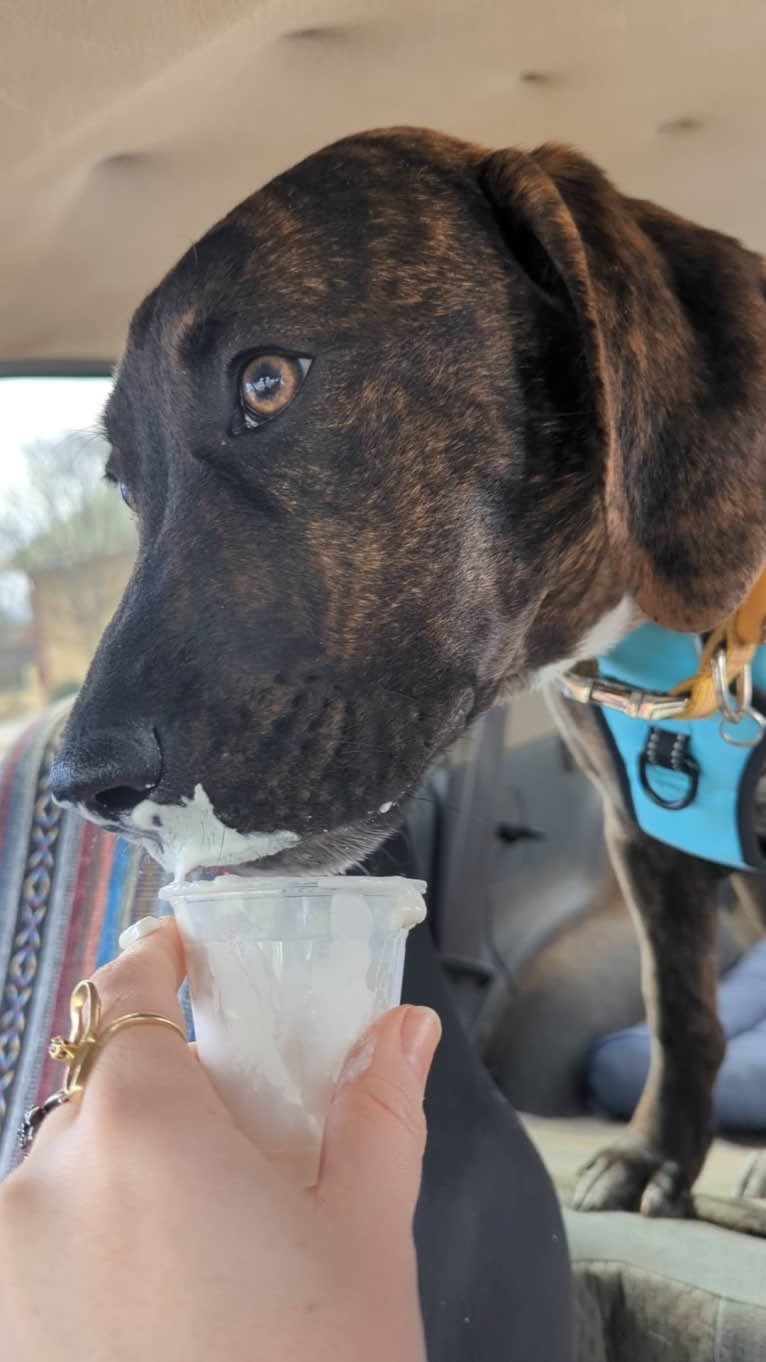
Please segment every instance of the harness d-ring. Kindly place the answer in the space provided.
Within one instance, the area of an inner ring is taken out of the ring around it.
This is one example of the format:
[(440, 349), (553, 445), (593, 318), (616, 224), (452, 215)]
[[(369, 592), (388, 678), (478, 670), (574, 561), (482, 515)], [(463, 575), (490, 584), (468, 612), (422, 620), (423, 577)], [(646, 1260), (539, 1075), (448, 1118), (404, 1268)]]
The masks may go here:
[[(686, 735), (652, 728), (639, 758), (639, 777), (642, 788), (655, 805), (667, 811), (680, 811), (690, 806), (696, 798), (700, 777), (700, 766), (689, 751), (689, 739)], [(685, 792), (675, 799), (663, 797), (651, 784), (648, 772), (653, 769), (662, 770), (685, 776), (688, 782)]]

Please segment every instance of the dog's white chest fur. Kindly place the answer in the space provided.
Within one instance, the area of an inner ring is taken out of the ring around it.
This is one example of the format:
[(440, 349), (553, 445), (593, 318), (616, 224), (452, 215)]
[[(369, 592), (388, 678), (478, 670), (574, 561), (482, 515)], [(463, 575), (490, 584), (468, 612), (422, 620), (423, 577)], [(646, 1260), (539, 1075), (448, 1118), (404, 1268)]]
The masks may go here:
[(534, 674), (531, 683), (531, 689), (538, 690), (553, 682), (578, 662), (597, 657), (608, 652), (628, 634), (640, 621), (640, 613), (634, 601), (625, 595), (619, 603), (604, 615), (584, 636), (573, 655), (558, 662), (544, 667)]

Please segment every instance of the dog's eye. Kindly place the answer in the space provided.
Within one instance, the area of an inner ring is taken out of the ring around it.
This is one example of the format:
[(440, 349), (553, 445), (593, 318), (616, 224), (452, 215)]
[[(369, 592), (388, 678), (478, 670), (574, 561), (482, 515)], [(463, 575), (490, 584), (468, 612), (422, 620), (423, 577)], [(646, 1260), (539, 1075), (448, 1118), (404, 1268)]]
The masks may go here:
[(240, 383), (240, 394), (245, 422), (251, 426), (256, 426), (281, 413), (297, 395), (310, 368), (311, 360), (304, 357), (279, 354), (263, 354), (249, 360), (241, 374)]
[(135, 504), (128, 487), (124, 482), (118, 482), (118, 488), (119, 492), (124, 502), (130, 510), (135, 512)]

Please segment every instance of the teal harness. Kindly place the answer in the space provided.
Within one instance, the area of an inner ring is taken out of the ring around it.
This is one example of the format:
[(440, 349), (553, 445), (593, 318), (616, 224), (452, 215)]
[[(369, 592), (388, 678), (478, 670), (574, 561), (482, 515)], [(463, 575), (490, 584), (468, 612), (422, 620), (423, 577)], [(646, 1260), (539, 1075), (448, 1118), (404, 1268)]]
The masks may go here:
[[(608, 732), (626, 800), (636, 822), (650, 836), (679, 850), (732, 869), (766, 872), (766, 847), (756, 833), (756, 785), (766, 766), (766, 737), (754, 718), (747, 716), (735, 727), (722, 722), (720, 714), (708, 719), (651, 721), (605, 707), (598, 710)], [(625, 684), (639, 691), (667, 693), (698, 670), (702, 645), (697, 636), (671, 633), (650, 624), (638, 629), (604, 657), (598, 659), (599, 675), (606, 680)], [(753, 709), (766, 716), (766, 646), (758, 647), (752, 665)]]

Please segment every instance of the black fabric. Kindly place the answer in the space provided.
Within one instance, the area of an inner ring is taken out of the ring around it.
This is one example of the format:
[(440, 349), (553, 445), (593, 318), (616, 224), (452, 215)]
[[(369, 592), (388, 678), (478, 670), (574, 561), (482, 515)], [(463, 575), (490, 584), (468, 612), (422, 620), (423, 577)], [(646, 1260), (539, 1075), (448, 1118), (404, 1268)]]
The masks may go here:
[[(766, 845), (759, 825), (757, 791), (766, 767), (766, 741), (762, 739), (752, 752), (743, 771), (740, 783), (737, 808), (737, 819), (743, 858), (754, 871), (761, 874), (766, 873)], [(766, 714), (766, 693), (760, 690), (754, 692), (753, 700), (755, 709), (762, 714)]]
[[(404, 1000), (433, 1006), (442, 1018), (444, 1032), (429, 1083), (426, 1104), (429, 1131), (422, 1190), (415, 1227), (429, 1362), (574, 1362), (574, 1336), (571, 1270), (559, 1204), (545, 1168), (516, 1115), (492, 1083), (463, 1030), (446, 987), (427, 922), (410, 934), (403, 992)], [(412, 873), (413, 860), (404, 837), (389, 843), (367, 866), (371, 873)]]

